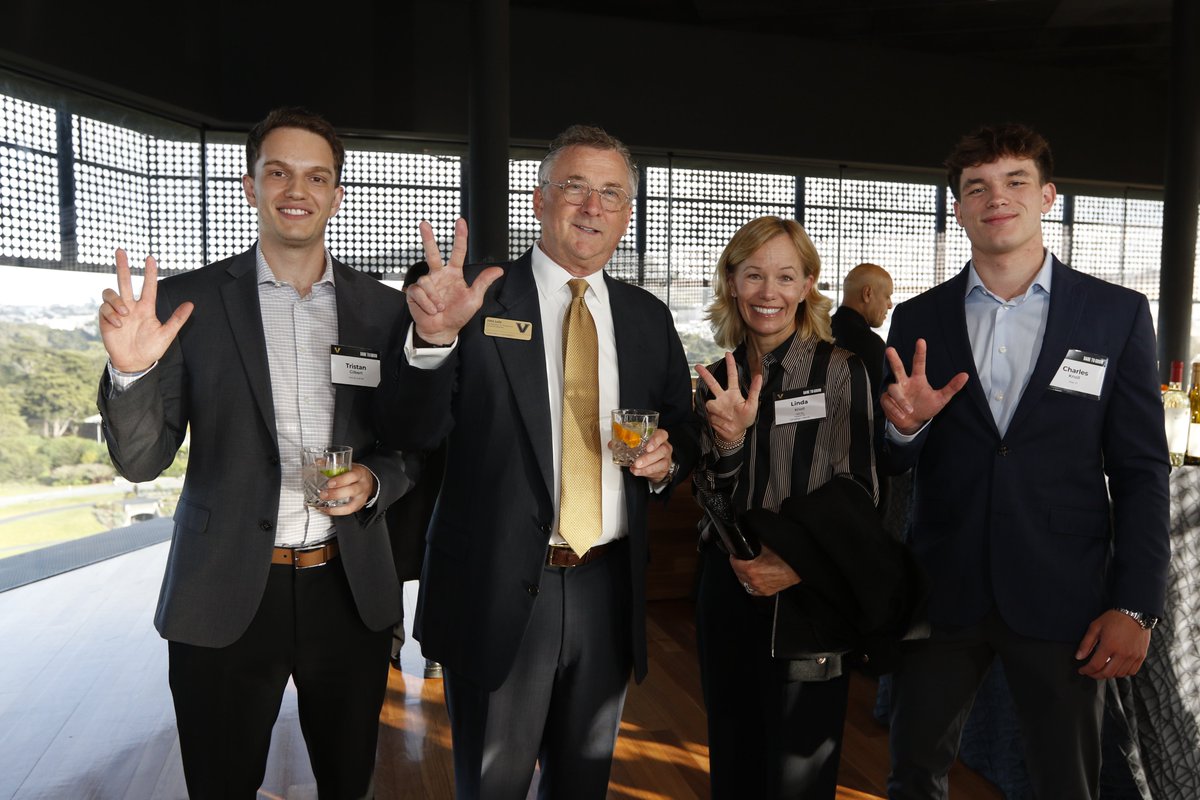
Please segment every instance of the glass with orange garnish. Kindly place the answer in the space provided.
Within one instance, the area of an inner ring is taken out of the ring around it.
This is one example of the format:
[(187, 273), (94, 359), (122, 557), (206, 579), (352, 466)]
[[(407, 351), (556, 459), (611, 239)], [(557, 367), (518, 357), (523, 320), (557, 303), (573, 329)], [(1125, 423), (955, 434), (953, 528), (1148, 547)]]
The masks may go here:
[(648, 441), (658, 426), (659, 413), (655, 411), (636, 409), (613, 409), (612, 414), (612, 462), (619, 466), (630, 466), (644, 451)]

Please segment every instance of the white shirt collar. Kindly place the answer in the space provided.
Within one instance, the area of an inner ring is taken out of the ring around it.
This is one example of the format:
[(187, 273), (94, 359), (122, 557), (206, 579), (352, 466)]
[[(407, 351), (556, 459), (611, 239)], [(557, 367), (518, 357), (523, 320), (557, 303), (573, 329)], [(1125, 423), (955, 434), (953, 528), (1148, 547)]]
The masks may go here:
[[(267, 283), (278, 286), (283, 283), (275, 275), (267, 262), (260, 243), (256, 243), (255, 247), (256, 263), (256, 278), (259, 285)], [(332, 268), (332, 255), (326, 247), (324, 251), (325, 261), (325, 267), (321, 278), (314, 282), (314, 286), (326, 283), (330, 285), (335, 285), (334, 274)]]
[[(568, 282), (576, 277), (558, 264), (541, 249), (540, 244), (535, 244), (532, 250), (532, 269), (540, 297), (549, 300), (564, 291), (569, 296)], [(604, 270), (599, 270), (585, 277), (594, 296), (601, 302), (607, 302), (607, 286), (604, 276)]]

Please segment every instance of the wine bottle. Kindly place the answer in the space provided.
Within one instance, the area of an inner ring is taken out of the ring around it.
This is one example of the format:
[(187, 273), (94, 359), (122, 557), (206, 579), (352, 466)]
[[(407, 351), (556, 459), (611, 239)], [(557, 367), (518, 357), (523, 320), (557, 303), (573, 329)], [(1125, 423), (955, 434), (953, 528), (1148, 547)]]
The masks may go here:
[(1191, 418), (1191, 405), (1188, 395), (1184, 393), (1182, 388), (1183, 372), (1183, 361), (1171, 361), (1171, 379), (1166, 392), (1162, 394), (1168, 448), (1171, 466), (1178, 467), (1183, 465), (1188, 444), (1188, 435)]
[(1191, 420), (1190, 420), (1188, 444), (1185, 459), (1185, 464), (1194, 465), (1200, 465), (1200, 361), (1192, 364), (1192, 377), (1189, 395)]

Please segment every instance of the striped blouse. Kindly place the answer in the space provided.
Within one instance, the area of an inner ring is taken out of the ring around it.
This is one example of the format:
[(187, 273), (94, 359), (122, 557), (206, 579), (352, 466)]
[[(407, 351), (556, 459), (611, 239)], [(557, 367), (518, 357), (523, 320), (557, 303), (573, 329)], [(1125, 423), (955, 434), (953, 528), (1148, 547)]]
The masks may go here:
[[(757, 419), (747, 432), (744, 445), (728, 455), (721, 455), (715, 447), (712, 429), (707, 420), (706, 404), (712, 393), (702, 381), (698, 386), (694, 404), (702, 422), (702, 454), (694, 476), (699, 486), (731, 496), (739, 513), (751, 507), (778, 511), (783, 501), (795, 493), (809, 494), (839, 474), (856, 479), (878, 502), (878, 488), (872, 440), (873, 425), (870, 380), (860, 359), (850, 352), (818, 339), (794, 336), (763, 357), (763, 383)], [(826, 416), (818, 420), (775, 424), (775, 401), (796, 395), (801, 389), (824, 388)], [(743, 394), (748, 392), (750, 374), (745, 343), (733, 352)], [(724, 359), (708, 368), (722, 386), (726, 383)]]

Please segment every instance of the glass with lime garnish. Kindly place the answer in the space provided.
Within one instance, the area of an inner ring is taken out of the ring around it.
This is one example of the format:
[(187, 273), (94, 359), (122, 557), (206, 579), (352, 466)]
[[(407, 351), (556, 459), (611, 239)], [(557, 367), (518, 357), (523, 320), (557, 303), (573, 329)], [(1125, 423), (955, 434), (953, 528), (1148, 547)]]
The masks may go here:
[(349, 471), (352, 465), (352, 447), (343, 445), (331, 445), (324, 447), (303, 447), (301, 452), (302, 466), (302, 481), (306, 505), (316, 508), (326, 508), (340, 506), (349, 502), (348, 498), (337, 500), (322, 500), (319, 496), (329, 479)]

